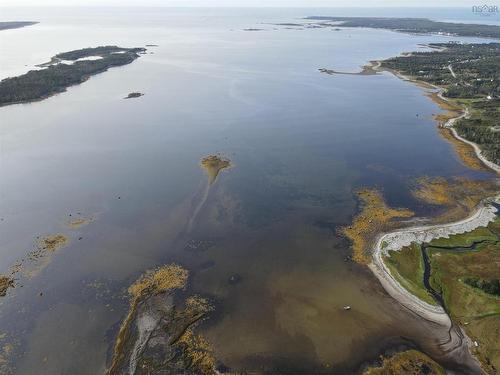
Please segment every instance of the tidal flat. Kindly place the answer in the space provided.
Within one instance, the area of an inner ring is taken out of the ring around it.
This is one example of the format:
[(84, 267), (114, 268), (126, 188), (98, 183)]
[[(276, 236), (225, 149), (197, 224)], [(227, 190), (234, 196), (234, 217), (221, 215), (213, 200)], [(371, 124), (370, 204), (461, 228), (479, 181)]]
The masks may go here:
[(205, 170), (208, 176), (208, 181), (209, 185), (213, 184), (217, 178), (218, 174), (224, 169), (231, 167), (231, 163), (229, 159), (222, 157), (218, 155), (210, 155), (203, 158), (200, 163)]

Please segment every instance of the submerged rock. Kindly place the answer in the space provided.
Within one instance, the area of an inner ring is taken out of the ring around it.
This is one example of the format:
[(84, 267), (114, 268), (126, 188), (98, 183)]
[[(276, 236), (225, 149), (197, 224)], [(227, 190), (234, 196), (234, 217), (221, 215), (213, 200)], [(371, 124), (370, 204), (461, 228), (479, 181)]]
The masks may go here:
[(136, 92), (132, 92), (128, 94), (124, 99), (136, 98), (140, 97), (144, 95), (144, 93)]
[(228, 279), (228, 283), (231, 285), (235, 285), (240, 283), (242, 281), (242, 277), (238, 274), (232, 274)]
[(215, 246), (214, 242), (209, 240), (196, 240), (192, 239), (187, 242), (184, 248), (188, 251), (198, 252), (202, 252), (206, 251)]

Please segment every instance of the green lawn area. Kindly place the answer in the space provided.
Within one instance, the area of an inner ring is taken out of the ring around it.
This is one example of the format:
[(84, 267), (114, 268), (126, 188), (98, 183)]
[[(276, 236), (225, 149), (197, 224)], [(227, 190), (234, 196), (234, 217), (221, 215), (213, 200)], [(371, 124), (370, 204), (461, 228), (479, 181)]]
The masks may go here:
[(496, 241), (497, 237), (489, 228), (485, 227), (480, 227), (468, 233), (461, 234), (450, 236), (450, 238), (442, 238), (434, 240), (430, 243), (431, 246), (442, 247), (448, 247), (452, 248), (457, 247), (469, 247), (475, 243), (483, 241)]
[[(431, 267), (430, 282), (433, 289), (441, 293), (446, 307), (454, 321), (462, 326), (473, 341), (477, 341), (478, 345), (472, 349), (489, 373), (495, 373), (493, 367), (500, 369), (500, 300), (500, 296), (488, 293), (463, 281), (468, 278), (476, 278), (484, 280), (491, 280), (500, 278), (500, 219), (498, 218), (486, 227), (478, 228), (468, 233), (451, 236), (450, 238), (433, 240), (428, 244), (427, 251)], [(433, 298), (426, 290), (423, 283), (424, 268), (420, 245), (413, 244), (398, 251), (390, 251), (384, 260), (391, 273), (406, 289), (426, 302), (435, 304)], [(478, 244), (473, 251), (464, 249), (474, 244)]]
[(433, 298), (426, 290), (423, 283), (424, 267), (420, 246), (416, 244), (412, 244), (412, 245), (405, 247), (399, 251), (390, 251), (388, 256), (384, 257), (384, 261), (390, 270), (391, 274), (397, 279), (399, 283), (409, 291), (424, 301), (434, 305), (437, 304)]
[[(460, 324), (471, 338), (479, 344), (474, 350), (484, 365), (492, 371), (489, 362), (498, 369), (500, 365), (500, 320), (500, 297), (487, 293), (464, 282), (466, 278), (475, 277), (487, 280), (500, 278), (500, 223), (498, 219), (486, 228), (479, 228), (469, 233), (453, 236), (445, 243), (449, 244), (449, 249), (427, 248), (431, 265), (431, 274), (430, 283), (433, 288), (441, 292), (446, 305), (454, 321)], [(466, 246), (478, 240), (487, 239), (488, 241), (477, 246), (475, 251), (456, 251), (453, 246), (461, 247)], [(443, 240), (431, 241), (431, 245), (438, 244), (443, 247)]]

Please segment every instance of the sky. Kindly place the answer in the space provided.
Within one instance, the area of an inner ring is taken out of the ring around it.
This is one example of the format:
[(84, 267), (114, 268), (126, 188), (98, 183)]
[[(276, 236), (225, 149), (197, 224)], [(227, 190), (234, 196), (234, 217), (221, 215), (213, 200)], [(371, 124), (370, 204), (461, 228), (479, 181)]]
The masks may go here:
[[(470, 7), (473, 5), (477, 5), (475, 0), (363, 0), (0, 0), (0, 6), (163, 6), (226, 7), (409, 7)], [(497, 0), (493, 2), (486, 0), (487, 5), (499, 5)], [(484, 0), (479, 0), (479, 4), (483, 4)]]

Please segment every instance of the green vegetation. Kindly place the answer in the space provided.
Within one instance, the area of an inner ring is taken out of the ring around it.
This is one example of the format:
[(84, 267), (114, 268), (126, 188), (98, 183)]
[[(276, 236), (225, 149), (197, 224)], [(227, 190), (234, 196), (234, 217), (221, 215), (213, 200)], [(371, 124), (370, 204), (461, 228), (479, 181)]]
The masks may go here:
[[(21, 76), (3, 79), (0, 83), (0, 106), (43, 99), (49, 96), (65, 91), (67, 87), (84, 82), (91, 76), (107, 70), (112, 67), (129, 64), (139, 57), (139, 53), (145, 50), (141, 48), (122, 48), (115, 46), (104, 46), (106, 47), (89, 48), (61, 53), (53, 57), (50, 63), (42, 65), (40, 70), (33, 70)], [(86, 59), (84, 58), (101, 57), (97, 59)], [(68, 64), (63, 61), (73, 62)]]
[[(434, 43), (429, 45), (434, 51), (407, 53), (401, 56), (386, 60), (381, 63), (381, 67), (396, 71), (420, 81), (443, 87), (445, 96), (454, 101), (456, 110), (468, 106), (469, 116), (462, 118), (453, 125), (459, 135), (479, 145), (485, 157), (496, 164), (500, 163), (500, 100), (499, 96), (500, 68), (500, 43), (484, 43), (466, 44), (454, 43)], [(496, 25), (466, 24), (458, 23), (438, 22), (421, 18), (384, 18), (362, 17), (331, 17), (313, 16), (306, 19), (320, 21), (315, 27), (335, 27), (340, 25), (344, 27), (358, 27), (384, 29), (410, 33), (434, 33), (459, 36), (500, 38), (500, 26)]]
[(370, 28), (387, 29), (401, 32), (422, 34), (423, 33), (436, 33), (440, 34), (462, 36), (483, 37), (500, 38), (500, 26), (493, 25), (471, 24), (442, 22), (438, 22), (423, 18), (396, 18), (374, 17), (336, 17), (312, 16), (306, 18), (310, 20), (341, 22), (341, 24), (332, 24), (327, 26), (357, 27)]
[(475, 288), (477, 288), (488, 294), (497, 295), (495, 296), (500, 296), (500, 279), (485, 280), (475, 277), (471, 277), (473, 278), (468, 278), (464, 279), (464, 282), (469, 285)]
[(391, 273), (397, 280), (397, 281), (409, 291), (424, 301), (434, 305), (437, 303), (426, 289), (423, 282), (424, 278), (424, 265), (420, 246), (416, 244), (412, 244), (412, 245), (405, 247), (399, 251), (391, 251), (388, 256), (385, 257), (384, 260)]
[(494, 373), (494, 368), (500, 368), (500, 343), (498, 339), (500, 335), (500, 298), (493, 294), (486, 293), (482, 289), (469, 285), (465, 280), (469, 279), (490, 280), (498, 276), (498, 272), (500, 261), (500, 237), (493, 241), (488, 241), (478, 244), (474, 251), (458, 251), (452, 247), (448, 249), (428, 247), (431, 269), (430, 283), (433, 288), (441, 293), (445, 304), (453, 320), (461, 324), (473, 341), (477, 342), (476, 353), (483, 364), (490, 369), (490, 373)]
[[(500, 264), (500, 217), (486, 227), (478, 228), (468, 233), (451, 236), (447, 239), (438, 239), (423, 245), (428, 253), (430, 273), (428, 283), (432, 289), (441, 295), (445, 307), (452, 319), (463, 327), (471, 339), (478, 343), (474, 347), (475, 353), (489, 373), (495, 373), (496, 369), (500, 368), (500, 343), (498, 339), (500, 335), (500, 282), (498, 278), (498, 271)], [(413, 245), (403, 249), (399, 252), (392, 252), (385, 260), (391, 271), (404, 287), (422, 299), (422, 295), (427, 292), (425, 285), (421, 246)]]
[(479, 227), (468, 233), (454, 235), (449, 238), (442, 238), (436, 239), (432, 241), (432, 246), (437, 247), (460, 248), (458, 247), (466, 248), (470, 247), (477, 243), (485, 241), (495, 241), (497, 238), (495, 234), (491, 232), (488, 228), (484, 227)]
[[(500, 367), (500, 311), (500, 281), (498, 277), (500, 266), (500, 217), (486, 227), (477, 228), (470, 232), (434, 240), (427, 244), (419, 245), (413, 244), (398, 251), (391, 251), (384, 259), (392, 274), (406, 289), (426, 302), (434, 302), (429, 287), (440, 295), (444, 305), (453, 320), (461, 325), (473, 341), (478, 344), (472, 348), (488, 373), (495, 373)], [(423, 245), (428, 256), (430, 274), (426, 284), (422, 251)]]
[(0, 22), (0, 30), (4, 30), (9, 29), (19, 28), (33, 25), (39, 23), (37, 22), (36, 22), (16, 21), (11, 21), (7, 22)]
[(469, 116), (458, 120), (454, 126), (459, 135), (479, 145), (485, 157), (496, 164), (500, 163), (500, 130), (498, 126), (500, 119), (500, 43), (472, 44), (444, 43), (437, 43), (429, 45), (437, 50), (429, 52), (417, 52), (404, 56), (392, 58), (382, 62), (382, 67), (398, 71), (415, 79), (443, 87), (445, 96), (454, 101), (457, 105), (462, 107), (466, 106), (469, 110)]

